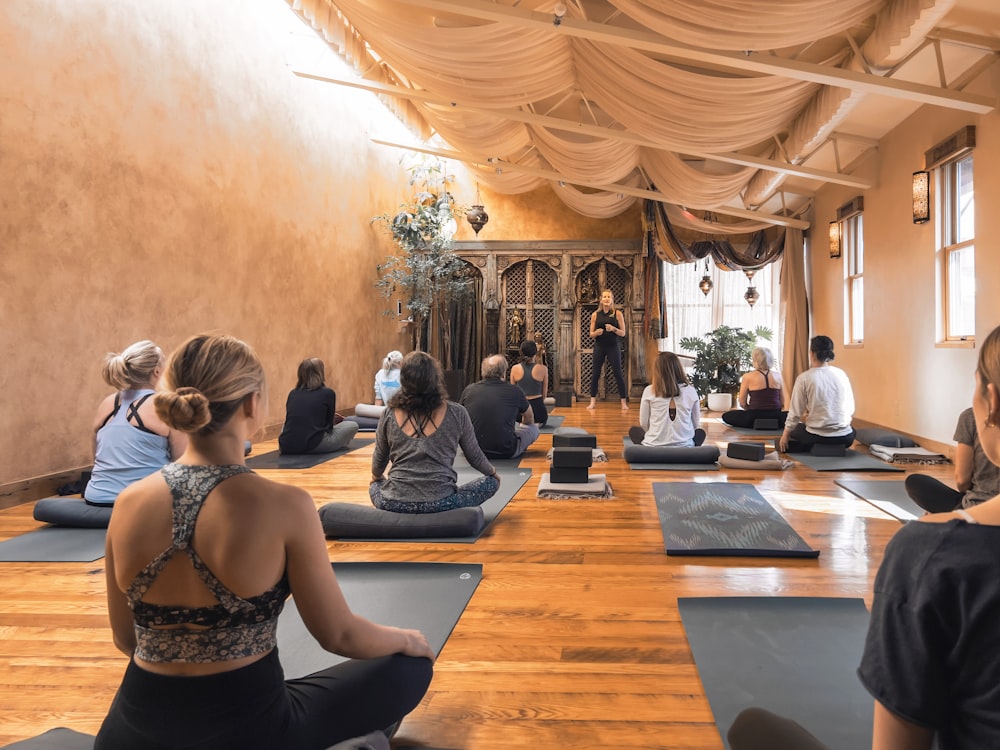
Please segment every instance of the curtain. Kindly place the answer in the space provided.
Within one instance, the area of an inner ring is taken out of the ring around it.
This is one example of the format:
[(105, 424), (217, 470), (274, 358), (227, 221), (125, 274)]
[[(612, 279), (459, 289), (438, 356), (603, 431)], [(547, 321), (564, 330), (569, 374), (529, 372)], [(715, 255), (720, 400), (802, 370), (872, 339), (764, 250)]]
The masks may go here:
[(809, 342), (809, 313), (806, 289), (804, 249), (802, 231), (795, 229), (788, 229), (785, 234), (785, 241), (780, 281), (780, 316), (784, 326), (784, 333), (782, 355), (782, 373), (786, 384), (793, 384), (797, 376), (809, 368), (808, 352)]

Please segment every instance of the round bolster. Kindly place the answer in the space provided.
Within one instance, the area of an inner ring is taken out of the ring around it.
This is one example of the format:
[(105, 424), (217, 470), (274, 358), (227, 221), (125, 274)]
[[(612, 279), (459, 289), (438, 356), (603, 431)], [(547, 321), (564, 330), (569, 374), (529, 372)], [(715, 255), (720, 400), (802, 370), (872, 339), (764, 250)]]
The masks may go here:
[(624, 458), (629, 463), (662, 463), (711, 464), (718, 461), (720, 452), (717, 446), (704, 446), (683, 447), (661, 446), (629, 445), (624, 450)]
[(354, 414), (357, 416), (378, 419), (381, 417), (385, 407), (371, 404), (357, 404), (354, 409)]
[(324, 531), (329, 538), (354, 538), (379, 539), (467, 537), (479, 534), (485, 526), (485, 518), (481, 507), (460, 508), (436, 513), (413, 514), (391, 512), (359, 504), (334, 502), (326, 504), (318, 510)]
[(96, 506), (87, 504), (82, 498), (66, 497), (52, 497), (39, 500), (34, 507), (33, 515), (35, 520), (61, 526), (83, 528), (107, 528), (112, 514), (112, 506)]

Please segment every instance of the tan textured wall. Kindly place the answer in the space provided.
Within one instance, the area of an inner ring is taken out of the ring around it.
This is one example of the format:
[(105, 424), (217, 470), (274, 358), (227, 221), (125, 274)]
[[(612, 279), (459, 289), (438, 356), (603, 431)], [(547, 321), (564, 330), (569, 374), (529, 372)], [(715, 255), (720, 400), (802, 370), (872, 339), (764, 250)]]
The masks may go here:
[(120, 0), (39, 1), (0, 4), (0, 352), (4, 360), (0, 374), (0, 484), (87, 464), (90, 460), (89, 427), (97, 402), (108, 390), (99, 376), (103, 354), (148, 337), (169, 350), (190, 334), (207, 330), (230, 332), (254, 344), (266, 365), (270, 384), (270, 422), (280, 422), (299, 359), (321, 356), (342, 406), (370, 399), (371, 376), (387, 350), (403, 344), (374, 291), (375, 265), (390, 244), (367, 221), (384, 206), (397, 204), (405, 184), (396, 153), (368, 144), (369, 120), (378, 119), (383, 133), (395, 123), (370, 95), (295, 78), (285, 66), (286, 35), (275, 31), (277, 14), (290, 14), (285, 3), (265, 0), (242, 3), (160, 0), (137, 3)]
[[(943, 346), (937, 343), (935, 254), (940, 211), (932, 207), (932, 222), (914, 226), (911, 217), (911, 173), (923, 167), (923, 152), (965, 125), (976, 124), (978, 145), (975, 151), (977, 321), (977, 337), (981, 341), (1000, 321), (1000, 212), (995, 211), (1000, 189), (1000, 175), (993, 167), (1000, 158), (1000, 115), (977, 116), (925, 106), (893, 130), (880, 144), (878, 155), (865, 163), (858, 173), (876, 178), (876, 186), (865, 192), (865, 339), (863, 347), (844, 349), (844, 262), (829, 259), (826, 230), (838, 207), (858, 193), (847, 188), (828, 187), (817, 195), (811, 259), (815, 332), (830, 335), (838, 346), (837, 361), (851, 376), (857, 397), (857, 417), (936, 441), (951, 442), (958, 413), (971, 404), (973, 377), (978, 349)], [(1000, 73), (994, 70), (977, 81), (972, 90), (996, 97), (1000, 91)]]

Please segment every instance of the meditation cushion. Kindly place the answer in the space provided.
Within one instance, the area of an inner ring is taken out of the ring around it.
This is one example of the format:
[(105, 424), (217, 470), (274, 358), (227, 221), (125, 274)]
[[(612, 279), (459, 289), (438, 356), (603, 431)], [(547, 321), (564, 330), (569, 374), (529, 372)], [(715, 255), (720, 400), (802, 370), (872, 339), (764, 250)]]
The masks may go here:
[(917, 443), (907, 437), (882, 428), (863, 428), (856, 431), (856, 440), (866, 446), (879, 445), (898, 448), (917, 447)]
[(380, 419), (385, 408), (385, 406), (381, 406), (369, 404), (357, 404), (354, 409), (354, 416), (373, 418), (377, 420)]
[(624, 450), (624, 458), (629, 464), (642, 463), (666, 463), (713, 464), (719, 460), (720, 452), (718, 446), (696, 446), (690, 447), (652, 446), (636, 445), (628, 445)]
[(379, 422), (378, 418), (359, 416), (354, 415), (345, 417), (344, 422), (353, 422), (359, 425), (358, 426), (360, 431), (372, 431), (376, 430)]
[(318, 510), (326, 537), (338, 538), (392, 539), (470, 537), (478, 535), (485, 528), (486, 522), (482, 509), (478, 507), (461, 508), (435, 513), (412, 514), (391, 512), (360, 504), (332, 502), (323, 506)]
[(39, 500), (35, 505), (33, 515), (35, 520), (61, 526), (81, 528), (107, 528), (112, 512), (112, 506), (97, 506), (88, 504), (80, 497), (52, 497)]

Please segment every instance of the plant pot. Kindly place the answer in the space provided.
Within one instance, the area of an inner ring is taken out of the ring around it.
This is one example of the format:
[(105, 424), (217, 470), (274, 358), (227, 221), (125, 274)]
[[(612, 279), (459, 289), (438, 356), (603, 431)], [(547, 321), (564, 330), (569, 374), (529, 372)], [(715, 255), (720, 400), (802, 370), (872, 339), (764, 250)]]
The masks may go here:
[(707, 408), (711, 411), (727, 411), (732, 408), (733, 398), (731, 393), (716, 392), (707, 394)]

